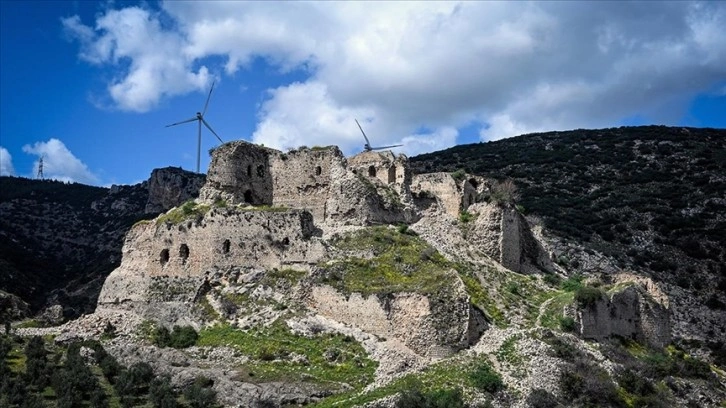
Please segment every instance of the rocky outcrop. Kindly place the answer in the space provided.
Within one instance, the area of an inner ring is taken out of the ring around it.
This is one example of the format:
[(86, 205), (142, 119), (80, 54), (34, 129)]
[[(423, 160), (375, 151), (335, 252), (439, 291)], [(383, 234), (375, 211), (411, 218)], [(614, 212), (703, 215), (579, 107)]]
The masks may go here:
[(148, 198), (144, 212), (147, 214), (157, 214), (179, 205), (189, 200), (199, 196), (199, 192), (205, 181), (205, 175), (186, 171), (180, 168), (169, 167), (153, 170), (147, 183), (148, 187)]
[(634, 282), (620, 284), (597, 299), (585, 302), (575, 302), (568, 312), (576, 321), (576, 330), (582, 338), (600, 340), (615, 336), (631, 339), (659, 348), (666, 346), (671, 343), (671, 330), (670, 311), (667, 303), (650, 295), (646, 288)]
[(347, 296), (328, 286), (314, 286), (310, 293), (308, 306), (320, 314), (336, 321), (343, 322), (384, 339), (396, 339), (419, 355), (435, 358), (444, 358), (475, 343), (487, 327), (482, 313), (471, 305), (463, 284), (453, 270), (451, 276), (452, 286), (451, 293), (434, 295), (404, 292), (381, 296), (373, 295), (365, 297), (358, 293), (353, 293)]
[(544, 271), (550, 271), (554, 269), (547, 254), (532, 233), (526, 220), (518, 211), (508, 206), (502, 206), (490, 203), (478, 203), (469, 207), (469, 212), (475, 216), (468, 238), (473, 245), (508, 269), (516, 272), (527, 273), (540, 273)]

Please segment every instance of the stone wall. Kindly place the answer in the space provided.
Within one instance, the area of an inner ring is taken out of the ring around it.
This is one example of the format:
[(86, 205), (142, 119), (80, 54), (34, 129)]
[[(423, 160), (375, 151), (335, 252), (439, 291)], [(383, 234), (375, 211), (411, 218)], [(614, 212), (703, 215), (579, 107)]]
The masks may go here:
[(530, 230), (527, 222), (521, 214), (513, 208), (486, 203), (478, 203), (471, 206), (469, 210), (475, 217), (468, 238), (473, 245), (508, 269), (522, 273), (533, 273), (555, 269), (543, 247), (536, 239)]
[(646, 343), (654, 347), (663, 347), (671, 342), (670, 310), (649, 296), (644, 289), (636, 283), (614, 292), (589, 305), (575, 305), (574, 309), (569, 311), (569, 315), (574, 315), (577, 324), (577, 331), (584, 338), (600, 340), (614, 336), (619, 336)]
[(473, 176), (469, 176), (458, 181), (453, 178), (450, 173), (443, 172), (435, 173), (417, 174), (412, 177), (411, 188), (411, 192), (414, 198), (418, 202), (424, 202), (432, 196), (436, 198), (437, 203), (442, 210), (448, 215), (458, 218), (461, 212), (467, 210), (469, 206), (475, 204), (483, 185), (481, 178)]
[(245, 203), (253, 205), (273, 205), (273, 177), (271, 171), (271, 162), (273, 157), (280, 153), (276, 150), (267, 148), (243, 141), (234, 141), (222, 145), (214, 150), (207, 176), (207, 182), (200, 192), (200, 198), (205, 201), (210, 202), (221, 199), (234, 204)]
[(157, 169), (152, 171), (148, 184), (149, 197), (145, 209), (145, 214), (156, 214), (162, 212), (179, 205), (191, 199), (198, 198), (200, 190), (204, 184), (206, 179), (205, 175), (186, 171), (180, 168), (170, 167)]
[(396, 156), (390, 151), (365, 151), (354, 156), (348, 159), (348, 169), (354, 173), (374, 179), (391, 186), (400, 194), (405, 196), (410, 194), (410, 188), (412, 177), (412, 173), (409, 167), (407, 157), (403, 154)]
[[(262, 269), (282, 268), (288, 266), (303, 268), (316, 263), (324, 254), (324, 248), (318, 239), (312, 236), (316, 233), (311, 213), (300, 210), (290, 210), (281, 212), (259, 211), (247, 211), (234, 208), (213, 208), (206, 215), (174, 224), (155, 221), (137, 224), (128, 234), (124, 245), (122, 263), (107, 279), (99, 297), (99, 305), (129, 302), (174, 301), (188, 301), (196, 297), (196, 291), (209, 271), (231, 269), (237, 266), (253, 265)], [(181, 297), (167, 298), (155, 294), (155, 286), (166, 285), (165, 291), (178, 292)]]
[(332, 183), (332, 174), (338, 173), (345, 168), (345, 159), (341, 151), (335, 146), (325, 148), (307, 149), (297, 150), (271, 156), (271, 171), (273, 175), (273, 205), (293, 208), (306, 209), (312, 213), (316, 221), (324, 222), (326, 218), (326, 202), (329, 196)]

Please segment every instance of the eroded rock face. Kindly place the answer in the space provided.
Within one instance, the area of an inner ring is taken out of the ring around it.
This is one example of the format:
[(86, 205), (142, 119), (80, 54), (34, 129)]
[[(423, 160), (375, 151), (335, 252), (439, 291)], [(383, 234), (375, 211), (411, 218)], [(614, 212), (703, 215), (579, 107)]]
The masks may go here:
[(469, 211), (476, 216), (469, 237), (472, 244), (479, 248), (486, 254), (510, 270), (523, 273), (531, 273), (554, 270), (547, 254), (533, 235), (526, 220), (521, 214), (511, 207), (487, 203), (478, 203), (469, 207)]
[(670, 311), (667, 306), (648, 294), (645, 288), (637, 284), (633, 284), (614, 291), (587, 305), (575, 304), (569, 312), (575, 319), (577, 323), (577, 331), (583, 338), (600, 340), (614, 336), (618, 336), (631, 339), (648, 344), (654, 347), (663, 347), (671, 342), (671, 332)]
[(165, 211), (189, 200), (198, 197), (199, 191), (204, 184), (206, 179), (204, 175), (186, 171), (180, 168), (169, 167), (153, 170), (148, 181), (148, 191), (149, 196), (145, 209), (145, 214), (156, 214)]
[(384, 339), (396, 339), (418, 354), (426, 357), (443, 358), (476, 342), (487, 327), (482, 313), (471, 305), (463, 284), (456, 274), (452, 271), (450, 293), (431, 295), (404, 292), (381, 296), (373, 295), (365, 297), (357, 292), (347, 296), (328, 286), (314, 286), (311, 291), (309, 305), (312, 309), (324, 316), (353, 326)]

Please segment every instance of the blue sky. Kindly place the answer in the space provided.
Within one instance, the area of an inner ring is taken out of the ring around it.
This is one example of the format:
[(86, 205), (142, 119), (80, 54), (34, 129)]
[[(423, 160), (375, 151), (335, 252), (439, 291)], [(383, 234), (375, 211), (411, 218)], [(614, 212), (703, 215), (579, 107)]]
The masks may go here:
[[(537, 131), (653, 124), (725, 128), (726, 120), (726, 2), (691, 3), (527, 2), (373, 2), (132, 2), (0, 1), (0, 173), (34, 177), (39, 156), (44, 155), (46, 177), (98, 185), (136, 183), (147, 178), (153, 168), (173, 166), (194, 170), (196, 158), (196, 123), (166, 128), (168, 124), (189, 118), (202, 108), (212, 82), (216, 84), (205, 119), (225, 141), (242, 139), (284, 150), (292, 147), (337, 144), (348, 155), (362, 150), (362, 139), (353, 119), (358, 118), (374, 145), (404, 143), (397, 151), (412, 155), (464, 143), (491, 140)], [(209, 166), (208, 150), (219, 143), (206, 129), (202, 135), (202, 172)]]

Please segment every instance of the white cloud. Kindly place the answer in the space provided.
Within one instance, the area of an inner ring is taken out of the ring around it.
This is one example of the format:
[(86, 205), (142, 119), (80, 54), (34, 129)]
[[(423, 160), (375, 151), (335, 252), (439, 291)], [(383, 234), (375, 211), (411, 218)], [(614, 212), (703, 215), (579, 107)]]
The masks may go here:
[[(254, 141), (281, 148), (299, 145), (338, 144), (346, 150), (359, 149), (360, 139), (352, 118), (363, 119), (373, 144), (406, 143), (405, 151), (413, 153), (428, 146), (433, 149), (455, 143), (456, 129), (472, 123), (481, 125), (481, 139), (494, 139), (534, 131), (616, 125), (621, 119), (638, 115), (667, 124), (679, 121), (693, 96), (713, 88), (726, 79), (726, 3), (661, 2), (657, 3), (561, 2), (285, 2), (164, 2), (159, 13), (132, 7), (108, 11), (97, 19), (95, 29), (84, 25), (75, 17), (64, 20), (64, 26), (82, 43), (80, 57), (90, 62), (117, 65), (124, 59), (130, 62), (129, 68), (109, 87), (111, 96), (121, 109), (148, 110), (162, 98), (201, 88), (210, 78), (205, 66), (193, 71), (203, 58), (221, 55), (227, 75), (246, 69), (254, 58), (263, 58), (282, 72), (300, 67), (310, 74), (304, 82), (284, 85), (269, 91), (268, 99), (261, 105)], [(415, 132), (422, 127), (435, 130), (424, 135)]]
[(12, 157), (8, 150), (1, 146), (0, 147), (0, 176), (14, 176), (15, 172), (12, 161)]
[(179, 34), (163, 29), (158, 14), (136, 7), (131, 7), (120, 10), (110, 10), (96, 20), (95, 28), (83, 25), (77, 15), (61, 20), (67, 34), (79, 41), (81, 45), (80, 58), (94, 64), (129, 65), (127, 71), (108, 85), (108, 92), (116, 107), (123, 110), (142, 112), (148, 111), (157, 105), (161, 98), (185, 94), (191, 91), (206, 89), (211, 80), (207, 67), (203, 66), (193, 73), (192, 60), (179, 52), (185, 44)]
[[(72, 154), (70, 150), (65, 146), (63, 142), (55, 138), (51, 138), (46, 142), (37, 142), (32, 145), (25, 145), (22, 149), (25, 153), (38, 156), (43, 158), (43, 168), (44, 178), (49, 179), (53, 179), (68, 182), (75, 182), (87, 184), (98, 184), (99, 180), (97, 176), (92, 173), (85, 164)], [(32, 175), (34, 176), (38, 173), (39, 160), (35, 160)]]

